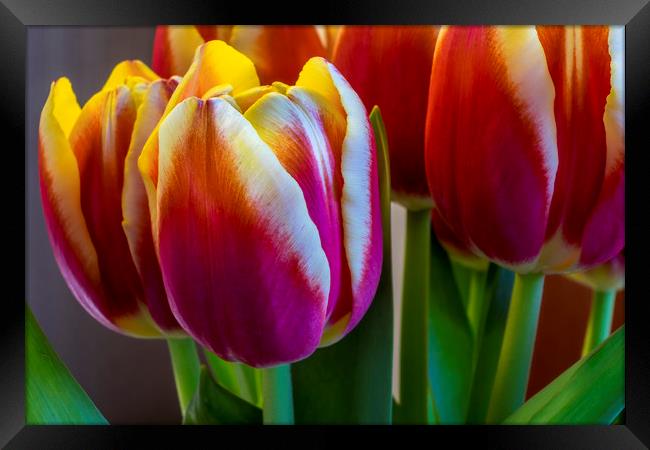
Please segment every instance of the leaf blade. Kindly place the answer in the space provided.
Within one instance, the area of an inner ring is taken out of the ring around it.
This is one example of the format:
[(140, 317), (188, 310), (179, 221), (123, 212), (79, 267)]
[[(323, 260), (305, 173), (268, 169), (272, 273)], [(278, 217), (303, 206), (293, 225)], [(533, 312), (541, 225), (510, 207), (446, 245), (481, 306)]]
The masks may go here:
[(26, 415), (26, 423), (31, 424), (76, 424), (103, 425), (108, 423), (92, 401), (70, 372), (51, 346), (30, 309), (26, 306)]
[(187, 409), (183, 423), (187, 425), (204, 425), (208, 424), (221, 425), (256, 424), (262, 424), (262, 410), (240, 398), (214, 381), (206, 366), (202, 365), (200, 371), (199, 385)]
[(461, 293), (457, 286), (450, 259), (433, 234), (431, 244), (431, 273), (428, 321), (429, 379), (439, 423), (446, 424), (459, 424), (465, 422), (466, 406), (469, 401), (469, 385), (471, 381), (472, 365), (472, 334)]
[(467, 419), (467, 423), (482, 424), (486, 418), (503, 338), (514, 280), (514, 272), (491, 263), (488, 274), (488, 286), (486, 295), (491, 297), (484, 330), (480, 344), (480, 349), (472, 387), (470, 403)]
[(587, 356), (577, 362), (508, 417), (504, 423), (510, 424), (610, 424), (624, 408), (624, 350), (625, 326), (623, 326)]

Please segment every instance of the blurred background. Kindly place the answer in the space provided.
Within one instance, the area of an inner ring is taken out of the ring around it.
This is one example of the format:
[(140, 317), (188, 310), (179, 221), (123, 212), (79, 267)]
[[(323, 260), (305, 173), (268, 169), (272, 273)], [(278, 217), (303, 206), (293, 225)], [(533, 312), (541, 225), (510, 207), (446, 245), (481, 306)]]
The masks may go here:
[[(115, 64), (125, 59), (139, 59), (150, 65), (154, 33), (153, 27), (126, 28), (122, 27), (30, 27), (28, 32), (26, 152), (27, 170), (27, 299), (36, 317), (55, 350), (110, 423), (115, 424), (178, 424), (181, 419), (166, 341), (129, 338), (106, 329), (87, 314), (73, 297), (58, 269), (49, 243), (41, 207), (38, 176), (38, 124), (41, 110), (49, 91), (50, 83), (61, 76), (69, 77), (81, 105), (100, 89)], [(549, 276), (546, 280), (528, 395), (532, 395), (579, 359), (590, 305), (590, 293), (588, 289), (559, 276)], [(405, 214), (403, 207), (392, 205), (394, 291), (395, 297), (395, 349), (398, 345)], [(624, 293), (619, 293), (615, 310), (613, 330), (624, 322)], [(395, 370), (394, 392), (397, 392), (398, 374)]]

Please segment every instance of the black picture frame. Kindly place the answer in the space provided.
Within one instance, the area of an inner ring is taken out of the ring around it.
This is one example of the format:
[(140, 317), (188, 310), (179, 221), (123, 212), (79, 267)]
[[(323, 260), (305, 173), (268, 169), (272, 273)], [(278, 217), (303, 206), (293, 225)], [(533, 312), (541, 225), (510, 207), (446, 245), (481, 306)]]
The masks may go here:
[[(4, 275), (5, 296), (0, 315), (0, 444), (9, 448), (139, 448), (179, 441), (185, 448), (198, 438), (215, 445), (222, 444), (224, 437), (238, 440), (246, 449), (255, 441), (284, 448), (293, 438), (319, 448), (341, 444), (340, 431), (367, 442), (370, 438), (388, 446), (402, 444), (406, 436), (431, 445), (446, 441), (462, 446), (471, 440), (489, 448), (510, 448), (635, 449), (650, 446), (650, 346), (648, 300), (643, 286), (644, 256), (648, 254), (647, 236), (650, 227), (644, 213), (649, 176), (644, 174), (644, 158), (649, 151), (647, 134), (650, 129), (650, 6), (647, 0), (555, 0), (540, 2), (529, 0), (447, 0), (434, 2), (422, 0), (361, 0), (349, 2), (313, 4), (307, 9), (296, 2), (282, 2), (281, 8), (269, 2), (264, 6), (245, 6), (238, 2), (159, 0), (122, 1), (90, 0), (0, 0), (0, 53), (4, 66), (0, 71), (0, 120), (4, 145), (2, 186), (5, 232), (4, 244), (14, 243), (13, 253), (5, 252), (5, 267), (26, 270), (26, 209), (20, 215), (21, 185), (26, 206), (25, 183), (18, 182), (21, 172), (12, 167), (26, 164), (18, 149), (25, 146), (25, 97), (26, 45), (28, 28), (41, 25), (62, 26), (80, 25), (111, 26), (198, 23), (216, 23), (427, 24), (600, 24), (625, 25), (626, 143), (626, 238), (631, 244), (626, 250), (626, 320), (625, 419), (623, 425), (601, 426), (500, 426), (372, 427), (242, 427), (35, 426), (25, 425), (24, 404), (24, 326), (25, 277)], [(23, 247), (15, 236), (23, 236)]]

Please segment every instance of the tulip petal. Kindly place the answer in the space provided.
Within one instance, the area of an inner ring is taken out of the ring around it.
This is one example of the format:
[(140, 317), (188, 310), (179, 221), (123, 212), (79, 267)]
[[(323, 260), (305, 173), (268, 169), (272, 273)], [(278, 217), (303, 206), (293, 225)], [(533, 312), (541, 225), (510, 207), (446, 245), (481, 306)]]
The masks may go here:
[(154, 71), (164, 78), (168, 78), (174, 75), (183, 75), (191, 65), (197, 47), (203, 44), (204, 40), (196, 26), (156, 26), (153, 49), (152, 64)]
[(533, 268), (543, 242), (558, 162), (553, 107), (553, 84), (545, 63), (544, 53), (534, 27), (444, 27), (439, 34), (432, 68), (426, 131), (426, 166), (430, 189), (437, 209), (460, 240), (480, 250), (480, 255), (523, 272)]
[(101, 294), (98, 289), (99, 275), (96, 252), (89, 235), (85, 220), (81, 211), (80, 198), (79, 173), (76, 160), (68, 142), (67, 137), (79, 114), (80, 109), (68, 78), (61, 78), (52, 84), (48, 98), (41, 114), (39, 130), (39, 166), (42, 203), (48, 231), (57, 262), (67, 283), (84, 308), (94, 317), (105, 325), (110, 327), (110, 322), (106, 317), (94, 304)]
[(251, 88), (234, 96), (234, 99), (238, 105), (241, 111), (245, 112), (249, 108), (258, 100), (265, 95), (272, 92), (279, 92), (274, 86), (268, 85), (264, 85)]
[(611, 90), (607, 98), (604, 116), (604, 124), (606, 136), (607, 153), (604, 180), (596, 205), (585, 227), (581, 248), (580, 265), (584, 267), (590, 267), (610, 260), (621, 251), (625, 243), (624, 200), (625, 175), (624, 171), (625, 135), (624, 80), (624, 29), (620, 27), (611, 27), (609, 34), (609, 52), (611, 56)]
[(298, 183), (304, 195), (310, 216), (319, 231), (322, 246), (328, 259), (331, 275), (331, 279), (327, 313), (329, 315), (339, 296), (341, 265), (341, 229), (339, 196), (335, 184), (334, 168), (335, 164), (331, 149), (322, 129), (312, 122), (305, 112), (287, 97), (278, 93), (268, 93), (246, 111), (244, 116), (254, 127), (263, 141), (270, 147), (284, 168)]
[(180, 328), (169, 307), (158, 261), (154, 246), (146, 191), (136, 163), (146, 140), (157, 124), (164, 111), (168, 101), (177, 85), (175, 80), (159, 80), (152, 83), (145, 94), (134, 124), (131, 142), (125, 161), (125, 170), (122, 196), (123, 228), (133, 260), (141, 278), (146, 302), (152, 317), (159, 327), (167, 332), (178, 332)]
[(326, 56), (326, 50), (319, 37), (315, 26), (258, 26), (241, 25), (233, 27), (229, 43), (238, 50), (247, 55), (254, 63), (259, 75), (262, 84), (270, 84), (275, 81), (280, 81), (286, 83), (294, 83), (300, 70), (309, 58), (316, 56)]
[(335, 48), (332, 61), (349, 82), (362, 99), (367, 111), (377, 104), (381, 109), (386, 126), (391, 160), (391, 180), (393, 199), (412, 209), (423, 209), (432, 207), (424, 166), (424, 128), (427, 106), (427, 94), (430, 78), (430, 72), (438, 29), (432, 26), (344, 26)]
[[(215, 86), (222, 85), (231, 85), (233, 96), (259, 85), (259, 81), (253, 63), (244, 55), (222, 41), (211, 41), (202, 45), (196, 50), (193, 62), (171, 97), (163, 114), (163, 118), (177, 105), (186, 98), (194, 96), (199, 98)], [(142, 175), (148, 198), (152, 225), (154, 229), (154, 241), (156, 245), (157, 208), (156, 197), (156, 190), (158, 181), (159, 123), (146, 142), (138, 161), (138, 166)]]
[(193, 96), (200, 97), (212, 87), (223, 84), (230, 84), (233, 88), (233, 96), (245, 90), (259, 85), (259, 79), (253, 62), (244, 54), (222, 41), (210, 41), (197, 48), (193, 61), (174, 94), (167, 109), (167, 113), (177, 104), (186, 98)]
[(124, 164), (136, 115), (135, 100), (130, 89), (125, 84), (114, 89), (102, 91), (91, 98), (84, 106), (70, 135), (70, 145), (77, 160), (79, 171), (81, 210), (86, 222), (88, 232), (97, 253), (97, 264), (105, 299), (102, 311), (119, 327), (136, 327), (124, 329), (125, 332), (147, 336), (160, 334), (157, 327), (153, 324), (145, 306), (141, 282), (131, 256), (127, 240), (121, 225), (122, 219), (121, 197), (124, 177)]
[(556, 239), (562, 243), (555, 246), (553, 252), (545, 252), (543, 264), (549, 266), (574, 264), (579, 254), (579, 248), (589, 214), (596, 204), (603, 180), (606, 157), (606, 137), (603, 119), (607, 97), (610, 91), (610, 58), (607, 45), (608, 35), (607, 27), (539, 26), (537, 31), (555, 88), (555, 112), (559, 158), (559, 163), (546, 236), (548, 240)]
[(287, 173), (271, 150), (239, 112), (223, 99), (213, 98), (205, 101), (190, 97), (177, 106), (160, 125), (160, 176), (157, 195), (160, 263), (172, 308), (181, 325), (197, 340), (225, 359), (238, 360), (259, 368), (304, 358), (315, 350), (323, 330), (330, 280), (327, 258), (321, 246), (318, 230), (309, 216), (304, 196), (297, 182)]
[(119, 63), (115, 66), (104, 85), (102, 88), (103, 91), (111, 90), (123, 84), (126, 84), (126, 80), (131, 77), (138, 77), (148, 82), (158, 80), (159, 76), (140, 60), (127, 60)]
[[(106, 327), (118, 331), (140, 335), (153, 335), (158, 332), (148, 323), (146, 312), (142, 311), (138, 304), (132, 304), (117, 311), (113, 309), (102, 288), (102, 276), (98, 256), (82, 210), (80, 173), (76, 158), (66, 135), (70, 133), (81, 112), (69, 82), (65, 77), (52, 84), (50, 94), (42, 111), (39, 129), (39, 167), (42, 203), (48, 231), (56, 260), (68, 285), (77, 299), (87, 312)], [(127, 323), (125, 328), (120, 328), (123, 323)]]
[[(374, 138), (363, 103), (348, 83), (333, 65), (322, 58), (315, 57), (309, 60), (301, 72), (296, 85), (311, 94), (311, 106), (305, 103), (305, 110), (310, 112), (313, 120), (327, 132), (336, 162), (340, 161), (340, 171), (342, 178), (341, 207), (344, 253), (349, 271), (349, 291), (345, 285), (347, 276), (342, 276), (341, 296), (330, 318), (328, 327), (343, 329), (343, 333), (334, 336), (328, 335), (327, 343), (331, 343), (342, 337), (353, 328), (364, 315), (371, 303), (377, 288), (382, 265), (382, 237), (377, 168)], [(343, 123), (336, 116), (345, 117), (345, 129), (334, 129)], [(340, 320), (347, 321), (347, 326), (342, 328), (335, 323)]]

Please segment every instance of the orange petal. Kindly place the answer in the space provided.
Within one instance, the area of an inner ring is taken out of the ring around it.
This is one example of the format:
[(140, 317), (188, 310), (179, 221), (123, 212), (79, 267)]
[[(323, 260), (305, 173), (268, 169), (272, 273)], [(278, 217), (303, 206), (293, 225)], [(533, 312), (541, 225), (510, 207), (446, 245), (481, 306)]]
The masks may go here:
[(332, 58), (333, 63), (347, 79), (363, 101), (368, 112), (375, 105), (380, 106), (386, 127), (391, 163), (391, 180), (393, 199), (410, 209), (431, 208), (432, 204), (427, 183), (424, 165), (424, 131), (427, 107), (427, 94), (429, 87), (431, 66), (439, 27), (424, 26), (344, 26), (337, 41)]
[(294, 83), (300, 71), (309, 58), (316, 56), (326, 56), (326, 51), (315, 26), (279, 26), (275, 25), (257, 26), (240, 25), (233, 28), (230, 40), (231, 45), (249, 57), (255, 65), (262, 84), (270, 84), (275, 81), (279, 81), (289, 84)]
[(155, 33), (153, 49), (152, 66), (156, 73), (165, 78), (168, 78), (174, 75), (183, 75), (189, 68), (193, 60), (195, 52), (198, 46), (202, 45), (205, 41), (197, 29), (197, 27), (191, 26), (158, 26)]

